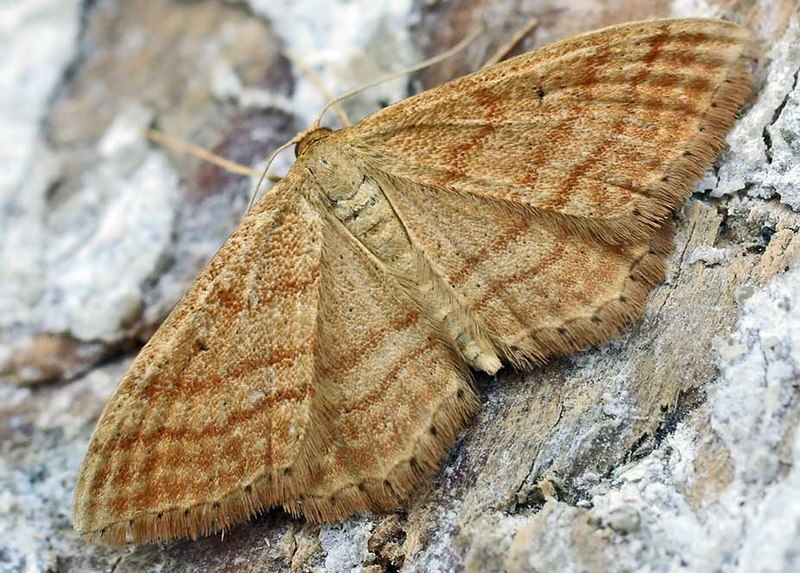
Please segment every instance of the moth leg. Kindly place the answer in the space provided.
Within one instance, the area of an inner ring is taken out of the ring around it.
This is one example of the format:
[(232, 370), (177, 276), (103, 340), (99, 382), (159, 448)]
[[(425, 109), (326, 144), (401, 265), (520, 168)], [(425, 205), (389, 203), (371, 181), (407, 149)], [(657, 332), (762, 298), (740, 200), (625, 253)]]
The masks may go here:
[[(231, 173), (250, 177), (252, 178), (261, 176), (262, 172), (254, 168), (237, 163), (215, 154), (204, 148), (177, 138), (175, 138), (157, 129), (148, 128), (146, 132), (148, 139), (165, 147), (178, 151), (187, 153), (218, 166)], [(280, 181), (282, 177), (268, 172), (266, 176), (269, 180), (276, 183)]]
[(529, 19), (525, 25), (515, 32), (511, 39), (504, 44), (489, 58), (484, 62), (480, 69), (486, 68), (503, 60), (518, 46), (523, 39), (534, 31), (539, 23), (538, 19), (534, 16)]

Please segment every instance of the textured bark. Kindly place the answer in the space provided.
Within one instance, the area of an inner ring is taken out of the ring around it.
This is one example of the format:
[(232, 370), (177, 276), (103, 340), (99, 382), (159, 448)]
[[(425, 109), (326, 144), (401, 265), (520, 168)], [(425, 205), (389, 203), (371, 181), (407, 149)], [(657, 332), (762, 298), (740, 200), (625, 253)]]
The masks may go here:
[[(800, 466), (800, 238), (800, 8), (795, 1), (624, 2), (613, 0), (577, 3), (466, 0), (381, 6), (376, 2), (260, 2), (30, 2), (18, 0), (0, 8), (0, 28), (27, 51), (0, 53), (4, 72), (19, 79), (2, 98), (0, 124), (13, 130), (17, 145), (0, 149), (10, 168), (0, 183), (0, 370), (5, 372), (0, 390), (0, 570), (119, 571), (163, 570), (492, 571), (721, 570), (772, 571), (797, 569), (800, 552)], [(313, 526), (276, 510), (217, 537), (119, 550), (87, 546), (71, 530), (70, 505), (75, 476), (99, 411), (131, 358), (233, 227), (246, 204), (251, 181), (146, 144), (139, 127), (151, 123), (240, 162), (254, 163), (313, 119), (321, 99), (280, 53), (287, 46), (314, 65), (337, 53), (324, 78), (338, 92), (372, 79), (377, 71), (439, 52), (486, 21), (490, 31), (463, 53), (413, 78), (369, 91), (347, 105), (355, 118), (386, 100), (475, 69), (518, 26), (535, 13), (542, 23), (521, 49), (607, 24), (655, 16), (726, 16), (755, 29), (765, 49), (758, 95), (728, 138), (729, 148), (676, 215), (678, 232), (667, 281), (650, 295), (645, 319), (611, 343), (532, 371), (479, 379), (483, 407), (459, 440), (437, 481), (393, 515), (364, 515), (332, 526)]]

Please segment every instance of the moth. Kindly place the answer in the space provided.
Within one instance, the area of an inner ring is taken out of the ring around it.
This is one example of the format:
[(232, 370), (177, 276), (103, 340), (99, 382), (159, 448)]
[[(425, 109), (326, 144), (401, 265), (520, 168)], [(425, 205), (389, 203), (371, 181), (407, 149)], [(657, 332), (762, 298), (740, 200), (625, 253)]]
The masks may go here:
[(721, 20), (675, 19), (624, 24), (569, 38), (489, 67), (404, 100), (339, 131), (316, 126), (296, 137), (296, 162), (286, 176), (254, 206), (137, 357), (108, 402), (98, 422), (77, 480), (74, 502), (74, 528), (90, 540), (140, 543), (224, 530), (276, 505), (314, 522), (340, 520), (364, 510), (393, 510), (435, 471), (478, 404), (470, 372), (494, 374), (503, 367), (526, 368), (612, 338), (641, 315), (648, 292), (663, 279), (673, 233), (671, 215), (712, 162), (753, 85), (750, 69), (757, 49), (749, 31)]

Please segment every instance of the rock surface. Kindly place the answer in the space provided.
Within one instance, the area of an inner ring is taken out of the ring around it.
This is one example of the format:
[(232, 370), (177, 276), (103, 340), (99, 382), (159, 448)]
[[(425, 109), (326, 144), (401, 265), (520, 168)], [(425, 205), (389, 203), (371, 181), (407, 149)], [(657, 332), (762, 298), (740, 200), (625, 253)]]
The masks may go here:
[[(1, 157), (5, 166), (0, 183), (0, 571), (454, 571), (780, 571), (800, 569), (800, 241), (800, 8), (795, 0), (695, 0), (555, 2), (469, 0), (376, 2), (372, 0), (270, 0), (125, 3), (120, 1), (10, 0), (0, 7), (0, 76), (6, 79), (0, 98)], [(758, 95), (728, 138), (729, 149), (677, 214), (678, 233), (668, 281), (651, 294), (646, 317), (618, 340), (527, 373), (507, 372), (480, 380), (483, 408), (459, 440), (437, 481), (393, 515), (363, 515), (338, 525), (313, 526), (275, 510), (222, 536), (120, 550), (88, 546), (71, 530), (70, 505), (75, 475), (100, 409), (132, 357), (234, 226), (245, 207), (254, 182), (147, 143), (141, 128), (150, 124), (245, 164), (260, 165), (265, 155), (312, 121), (325, 100), (284, 53), (294, 53), (339, 93), (448, 47), (486, 21), (490, 30), (464, 51), (408, 80), (395, 80), (348, 100), (346, 110), (355, 119), (387, 103), (475, 68), (530, 16), (539, 16), (540, 27), (523, 42), (522, 50), (605, 24), (658, 16), (724, 16), (748, 25), (758, 33), (765, 50)]]

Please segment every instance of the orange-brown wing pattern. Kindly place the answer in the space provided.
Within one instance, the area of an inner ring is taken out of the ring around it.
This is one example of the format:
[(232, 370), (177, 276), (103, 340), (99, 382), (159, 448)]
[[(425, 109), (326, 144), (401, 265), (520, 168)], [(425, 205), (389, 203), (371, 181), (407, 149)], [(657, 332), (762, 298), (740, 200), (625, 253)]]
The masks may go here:
[(326, 433), (327, 450), (318, 456), (320, 471), (311, 487), (286, 506), (292, 513), (301, 513), (313, 521), (341, 519), (363, 510), (392, 509), (439, 466), (461, 428), (477, 404), (466, 367), (452, 348), (438, 337), (436, 330), (420, 310), (385, 271), (380, 262), (337, 221), (330, 216), (324, 229), (323, 270), (321, 281), (321, 303), (318, 327), (320, 346), (319, 391), (325, 394), (329, 415), (325, 424), (313, 429)]
[(283, 506), (312, 520), (333, 520), (364, 510), (393, 508), (437, 467), (477, 402), (465, 367), (449, 344), (440, 340), (417, 306), (385, 275), (380, 263), (306, 194), (283, 185), (269, 194), (246, 218), (134, 362), (107, 405), (94, 435), (78, 481), (74, 509), (75, 528), (86, 537), (120, 543), (128, 539), (138, 543), (183, 536), (196, 536), (227, 527), (271, 506)]
[(448, 190), (434, 190), (387, 180), (383, 186), (413, 239), (430, 261), (432, 266), (457, 293), (467, 310), (476, 316), (505, 359), (515, 364), (540, 363), (550, 356), (567, 353), (609, 339), (641, 314), (647, 294), (654, 285), (663, 280), (665, 257), (672, 249), (672, 223), (668, 220), (652, 238), (623, 244), (610, 244), (596, 238), (575, 234), (543, 217), (522, 209), (509, 209), (504, 202), (489, 197), (467, 196)]
[(495, 198), (536, 211), (578, 231), (587, 230), (609, 241), (646, 238), (690, 191), (693, 184), (711, 162), (753, 84), (748, 71), (755, 49), (749, 31), (723, 21), (690, 19), (632, 23), (604, 29), (561, 41), (448, 83), (384, 109), (349, 130), (350, 148), (379, 170), (418, 184)]
[(91, 538), (122, 542), (127, 538), (137, 542), (200, 534), (240, 521), (258, 510), (290, 498), (310, 480), (311, 468), (304, 450), (322, 450), (308, 435), (318, 409), (314, 385), (318, 294), (321, 274), (321, 221), (290, 178), (271, 191), (246, 217), (139, 355), (108, 402), (96, 428), (78, 480), (74, 502), (74, 524), (79, 533)]
[(131, 366), (101, 416), (79, 476), (74, 503), (75, 528), (87, 538), (139, 542), (198, 535), (225, 528), (274, 505), (316, 520), (338, 520), (361, 510), (394, 508), (437, 466), (477, 403), (458, 341), (468, 337), (487, 354), (522, 366), (607, 339), (641, 313), (648, 290), (662, 278), (673, 231), (669, 215), (712, 159), (751, 87), (747, 63), (754, 50), (747, 32), (728, 23), (703, 20), (670, 20), (617, 26), (557, 43), (408, 99), (340, 132), (318, 130), (291, 172), (245, 218)]

